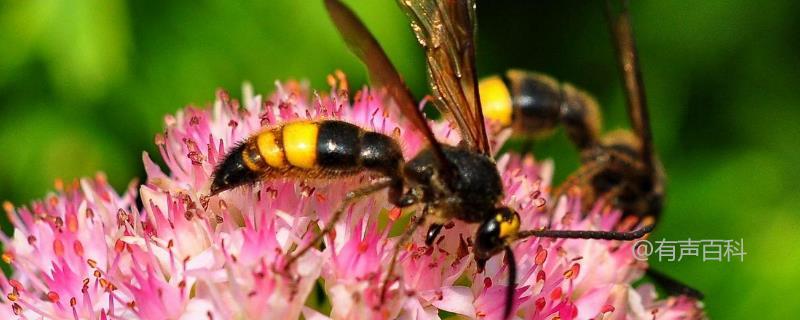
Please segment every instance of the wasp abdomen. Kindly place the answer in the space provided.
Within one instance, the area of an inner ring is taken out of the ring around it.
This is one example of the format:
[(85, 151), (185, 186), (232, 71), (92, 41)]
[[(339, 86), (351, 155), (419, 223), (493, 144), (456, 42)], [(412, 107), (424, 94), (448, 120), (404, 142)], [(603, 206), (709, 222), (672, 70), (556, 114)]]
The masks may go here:
[(319, 124), (319, 128), (316, 143), (317, 165), (329, 169), (340, 169), (344, 170), (353, 168), (358, 166), (361, 146), (361, 138), (364, 134), (364, 130), (350, 123), (338, 121), (324, 121)]
[(350, 123), (334, 120), (322, 120), (318, 121), (293, 121), (263, 131), (251, 137), (229, 153), (215, 171), (211, 189), (212, 194), (267, 178), (331, 178), (355, 174), (364, 170), (376, 171), (388, 176), (399, 177), (399, 170), (403, 162), (402, 153), (398, 144), (391, 138), (380, 133), (370, 132)]
[(561, 106), (563, 98), (559, 83), (554, 79), (542, 74), (532, 73), (512, 70), (507, 72), (505, 79), (512, 93), (512, 105), (514, 109), (515, 129), (526, 131), (538, 135), (545, 135), (554, 129), (559, 122), (561, 113)]
[(600, 119), (597, 105), (593, 98), (584, 92), (567, 83), (561, 83), (546, 75), (538, 73), (516, 70), (509, 70), (503, 77), (495, 76), (484, 79), (479, 84), (482, 105), (485, 117), (497, 121), (503, 125), (513, 127), (516, 134), (538, 137), (548, 136), (559, 123), (563, 123), (571, 140), (581, 149), (589, 146), (597, 140), (599, 133)]

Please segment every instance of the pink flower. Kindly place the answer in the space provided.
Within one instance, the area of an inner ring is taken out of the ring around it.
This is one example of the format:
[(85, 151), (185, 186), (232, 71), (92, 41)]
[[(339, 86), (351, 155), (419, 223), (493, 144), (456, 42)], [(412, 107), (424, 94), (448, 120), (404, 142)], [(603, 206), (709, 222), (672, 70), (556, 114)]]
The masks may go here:
[[(2, 236), (4, 261), (12, 265), (13, 277), (0, 279), (0, 287), (6, 294), (0, 313), (7, 318), (85, 319), (90, 318), (193, 319), (294, 319), (303, 314), (306, 319), (438, 319), (440, 309), (472, 318), (501, 319), (508, 271), (501, 254), (489, 260), (483, 273), (477, 273), (470, 251), (476, 226), (457, 221), (446, 225), (433, 247), (425, 247), (422, 230), (401, 248), (394, 280), (387, 289), (387, 301), (380, 302), (381, 289), (397, 239), (389, 229), (404, 227), (405, 220), (384, 219), (396, 213), (383, 192), (350, 206), (321, 249), (313, 249), (295, 264), (293, 280), (278, 272), (286, 253), (306, 244), (338, 206), (344, 194), (371, 178), (367, 175), (332, 181), (275, 180), (231, 190), (209, 198), (208, 191), (212, 169), (233, 145), (266, 126), (297, 118), (342, 119), (398, 138), (408, 159), (425, 145), (414, 129), (381, 103), (383, 96), (368, 89), (357, 92), (350, 101), (342, 75), (331, 79), (332, 93), (310, 93), (305, 85), (293, 82), (281, 84), (270, 98), (255, 96), (247, 85), (241, 103), (221, 90), (211, 108), (188, 107), (165, 118), (166, 131), (155, 138), (168, 172), (164, 171), (144, 153), (143, 159), (148, 178), (144, 185), (133, 184), (121, 195), (110, 189), (102, 175), (57, 188), (55, 193), (26, 207), (3, 205), (15, 229), (11, 237)], [(702, 318), (701, 304), (684, 296), (658, 300), (651, 286), (632, 287), (631, 283), (641, 277), (647, 265), (632, 258), (631, 243), (594, 240), (562, 240), (530, 238), (513, 245), (518, 267), (518, 285), (514, 301), (515, 316), (527, 319), (641, 319)], [(497, 163), (506, 187), (505, 203), (520, 212), (523, 229), (547, 226), (558, 229), (613, 229), (621, 214), (598, 204), (592, 212), (582, 213), (577, 198), (549, 199), (552, 164), (506, 154)], [(306, 304), (318, 282), (332, 310), (326, 315)], [(448, 123), (431, 123), (442, 141), (455, 144), (459, 139)], [(551, 216), (545, 204), (557, 200), (558, 204)]]

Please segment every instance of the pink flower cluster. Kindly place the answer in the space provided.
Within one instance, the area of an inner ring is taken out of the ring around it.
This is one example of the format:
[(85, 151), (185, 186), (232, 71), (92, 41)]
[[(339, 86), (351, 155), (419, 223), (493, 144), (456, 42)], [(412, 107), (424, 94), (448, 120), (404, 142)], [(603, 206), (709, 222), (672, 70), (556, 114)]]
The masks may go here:
[[(457, 222), (449, 224), (432, 247), (425, 247), (421, 230), (402, 250), (395, 273), (400, 280), (391, 282), (387, 301), (379, 302), (380, 290), (397, 237), (388, 230), (404, 227), (405, 219), (385, 219), (396, 212), (381, 193), (351, 206), (321, 249), (311, 251), (296, 263), (294, 281), (275, 271), (288, 252), (306, 244), (331, 215), (346, 192), (372, 178), (367, 175), (333, 181), (269, 181), (207, 197), (211, 172), (229, 148), (264, 127), (297, 118), (343, 119), (399, 138), (409, 158), (424, 144), (413, 128), (383, 106), (381, 94), (365, 89), (348, 98), (345, 81), (332, 81), (332, 92), (310, 94), (307, 86), (294, 82), (277, 85), (277, 91), (267, 99), (253, 95), (251, 87), (245, 85), (242, 103), (220, 91), (211, 108), (188, 107), (165, 119), (166, 131), (155, 138), (168, 174), (144, 154), (147, 183), (131, 185), (122, 195), (111, 189), (102, 175), (66, 185), (60, 182), (47, 198), (23, 207), (3, 204), (14, 229), (11, 236), (2, 235), (4, 261), (12, 266), (12, 277), (0, 279), (3, 297), (0, 317), (10, 319), (296, 319), (302, 315), (307, 319), (440, 319), (443, 311), (476, 319), (501, 319), (504, 305), (507, 267), (500, 254), (489, 261), (483, 273), (477, 273), (470, 249), (475, 226)], [(641, 277), (647, 264), (634, 259), (629, 242), (529, 238), (514, 245), (518, 268), (518, 284), (514, 301), (514, 317), (525, 319), (703, 319), (701, 303), (682, 296), (658, 300), (652, 286), (632, 287), (631, 283)], [(505, 203), (521, 213), (523, 230), (547, 226), (557, 229), (614, 229), (621, 214), (598, 204), (592, 212), (582, 213), (578, 198), (549, 199), (552, 164), (506, 154), (497, 161), (506, 189)], [(456, 143), (458, 135), (445, 123), (432, 124), (443, 142)], [(320, 304), (307, 303), (315, 291), (323, 292), (331, 311), (321, 312)], [(552, 211), (549, 201), (559, 201)]]

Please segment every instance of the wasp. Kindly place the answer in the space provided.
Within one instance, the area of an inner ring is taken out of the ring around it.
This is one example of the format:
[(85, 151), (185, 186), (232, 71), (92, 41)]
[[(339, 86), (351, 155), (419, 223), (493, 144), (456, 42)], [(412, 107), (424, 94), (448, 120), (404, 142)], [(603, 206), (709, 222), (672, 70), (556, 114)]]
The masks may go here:
[(637, 239), (650, 232), (652, 225), (631, 231), (520, 230), (520, 215), (501, 202), (504, 191), (501, 178), (492, 155), (485, 127), (475, 65), (474, 36), (476, 26), (474, 0), (438, 1), (432, 0), (398, 1), (411, 20), (412, 27), (425, 51), (434, 103), (440, 111), (456, 124), (462, 140), (458, 145), (448, 145), (437, 141), (415, 99), (381, 46), (357, 16), (339, 0), (325, 0), (324, 4), (336, 27), (352, 51), (366, 65), (372, 85), (385, 90), (399, 110), (425, 138), (427, 146), (411, 159), (404, 159), (399, 144), (389, 136), (365, 130), (347, 122), (331, 120), (308, 120), (287, 122), (264, 130), (248, 138), (228, 153), (214, 172), (210, 190), (213, 195), (240, 186), (278, 178), (301, 178), (334, 179), (369, 171), (380, 176), (358, 189), (348, 192), (339, 207), (309, 244), (290, 253), (284, 265), (286, 269), (299, 257), (318, 244), (333, 228), (347, 206), (358, 200), (381, 190), (388, 189), (388, 201), (399, 208), (421, 206), (422, 210), (401, 235), (394, 250), (381, 291), (382, 301), (391, 280), (399, 250), (418, 228), (427, 224), (426, 245), (431, 246), (444, 225), (454, 219), (478, 225), (472, 250), (479, 271), (492, 256), (504, 251), (510, 264), (504, 318), (509, 318), (513, 307), (511, 303), (516, 284), (516, 263), (510, 246), (514, 241), (528, 237), (575, 238), (621, 240)]
[[(514, 134), (529, 139), (539, 139), (549, 136), (558, 125), (562, 125), (570, 141), (579, 150), (582, 165), (554, 193), (557, 197), (573, 186), (580, 187), (582, 203), (586, 209), (598, 200), (604, 200), (613, 207), (620, 209), (630, 223), (656, 224), (662, 212), (665, 193), (666, 175), (653, 146), (645, 89), (629, 16), (628, 1), (621, 1), (621, 8), (617, 8), (606, 0), (605, 11), (624, 88), (628, 116), (633, 130), (619, 130), (601, 134), (601, 117), (598, 104), (591, 95), (569, 83), (560, 82), (545, 74), (511, 69), (501, 76), (492, 76), (482, 79), (478, 84), (486, 117), (508, 128), (512, 128)], [(647, 274), (671, 292), (702, 298), (702, 293), (649, 268)]]
[[(601, 198), (623, 212), (624, 216), (652, 224), (661, 215), (665, 190), (665, 174), (649, 140), (649, 125), (646, 118), (634, 118), (634, 112), (629, 112), (636, 129), (635, 133), (625, 130), (617, 130), (601, 135), (601, 120), (598, 105), (592, 96), (568, 83), (560, 83), (548, 76), (540, 73), (517, 70), (510, 70), (503, 76), (491, 76), (480, 81), (480, 88), (485, 104), (491, 106), (492, 113), (487, 113), (487, 117), (508, 128), (512, 128), (515, 135), (531, 139), (539, 139), (549, 136), (558, 125), (562, 125), (569, 139), (580, 153), (582, 166), (555, 192), (556, 197), (572, 186), (581, 186), (584, 210)], [(634, 110), (645, 106), (636, 106), (628, 110)]]
[(487, 117), (506, 127), (512, 128), (515, 135), (531, 139), (539, 139), (549, 136), (558, 125), (562, 125), (568, 138), (580, 153), (582, 167), (571, 175), (559, 191), (565, 191), (567, 186), (582, 185), (582, 203), (587, 206), (593, 205), (598, 199), (608, 200), (612, 206), (621, 210), (625, 216), (652, 221), (660, 217), (664, 195), (665, 175), (653, 148), (644, 90), (632, 39), (619, 39), (625, 35), (619, 30), (613, 32), (622, 67), (629, 117), (635, 131), (619, 130), (601, 134), (601, 118), (597, 102), (591, 95), (569, 83), (562, 83), (544, 74), (519, 70), (508, 70), (504, 76), (493, 76), (480, 80), (482, 103), (488, 107)]

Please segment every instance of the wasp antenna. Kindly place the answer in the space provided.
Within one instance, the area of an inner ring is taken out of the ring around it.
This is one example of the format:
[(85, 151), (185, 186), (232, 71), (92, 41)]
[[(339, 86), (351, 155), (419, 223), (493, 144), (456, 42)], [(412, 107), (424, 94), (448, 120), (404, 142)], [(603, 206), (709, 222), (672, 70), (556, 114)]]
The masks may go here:
[(513, 310), (514, 304), (514, 297), (516, 289), (516, 279), (517, 275), (516, 262), (513, 251), (510, 246), (504, 246), (507, 261), (508, 269), (508, 285), (506, 290), (506, 294), (504, 310), (503, 317), (502, 319), (506, 320), (510, 319), (511, 314)]
[(516, 239), (521, 239), (533, 236), (539, 237), (556, 238), (590, 239), (617, 240), (634, 240), (640, 238), (654, 230), (655, 224), (650, 224), (638, 229), (624, 232), (616, 231), (600, 231), (578, 230), (531, 230), (519, 232)]

